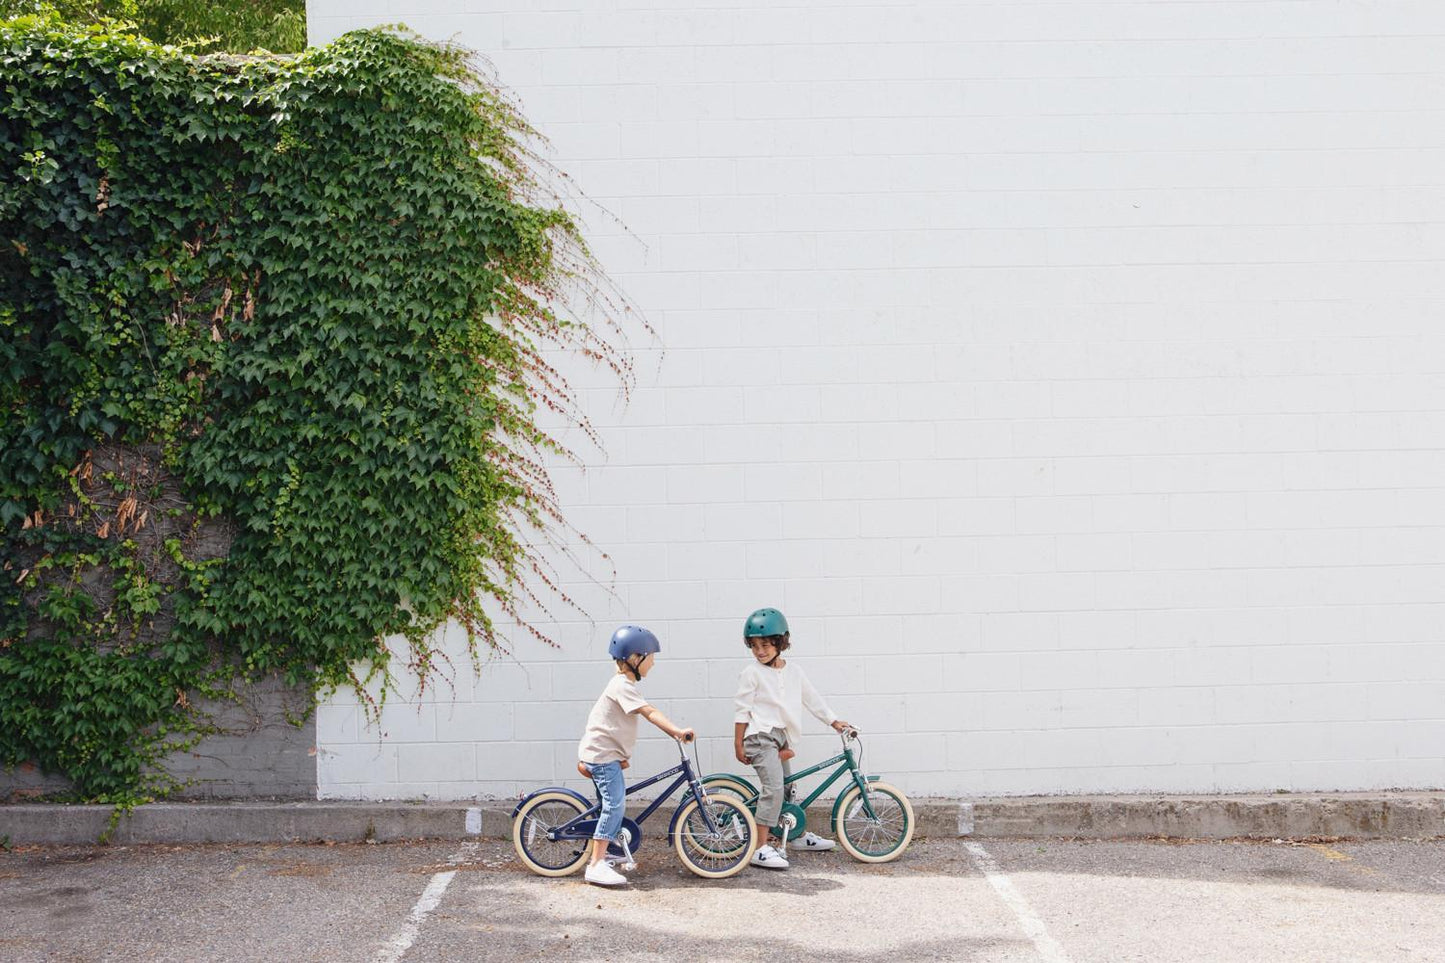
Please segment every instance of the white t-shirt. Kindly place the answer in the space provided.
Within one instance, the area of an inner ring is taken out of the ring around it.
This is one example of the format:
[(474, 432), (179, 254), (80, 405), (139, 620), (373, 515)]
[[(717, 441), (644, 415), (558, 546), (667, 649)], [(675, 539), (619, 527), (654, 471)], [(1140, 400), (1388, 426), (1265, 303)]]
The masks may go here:
[(629, 759), (637, 739), (638, 716), (634, 713), (649, 705), (638, 692), (635, 681), (621, 672), (613, 676), (589, 713), (585, 732), (579, 743), (578, 760), (589, 765)]
[(765, 732), (773, 728), (781, 728), (786, 731), (790, 747), (797, 745), (802, 734), (801, 721), (804, 708), (825, 724), (830, 724), (837, 718), (800, 668), (791, 660), (787, 660), (782, 669), (768, 667), (756, 662), (749, 663), (742, 671), (735, 701), (735, 723), (746, 723), (745, 737), (759, 731)]

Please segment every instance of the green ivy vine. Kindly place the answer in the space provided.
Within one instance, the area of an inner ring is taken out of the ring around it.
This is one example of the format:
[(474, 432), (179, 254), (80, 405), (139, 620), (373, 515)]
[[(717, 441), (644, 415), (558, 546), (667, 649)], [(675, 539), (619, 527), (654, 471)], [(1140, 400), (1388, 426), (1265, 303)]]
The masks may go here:
[[(538, 425), (539, 405), (585, 423), (545, 349), (575, 349), (631, 383), (620, 327), (626, 319), (530, 147), (535, 137), (512, 103), (470, 63), (467, 52), (386, 31), (360, 31), (294, 57), (197, 57), (112, 26), (81, 27), (39, 16), (0, 24), (0, 725), (0, 764), (30, 762), (70, 778), (81, 798), (133, 802), (173, 788), (162, 759), (208, 731), (196, 703), (267, 672), (318, 689), (363, 683), (354, 666), (387, 666), (383, 637), (406, 637), (412, 666), (425, 677), (438, 658), (426, 640), (447, 619), (464, 625), (476, 652), (499, 642), (492, 615), (514, 616), (542, 569), (528, 538), (562, 521), (541, 456), (567, 450)], [(598, 308), (591, 318), (561, 311), (569, 300)]]
[(129, 23), (143, 36), (158, 42), (183, 45), (192, 51), (245, 53), (260, 49), (276, 53), (298, 53), (306, 47), (306, 13), (304, 0), (85, 0), (0, 0), (0, 19), (52, 13), (64, 20), (81, 23), (94, 23), (109, 19)]

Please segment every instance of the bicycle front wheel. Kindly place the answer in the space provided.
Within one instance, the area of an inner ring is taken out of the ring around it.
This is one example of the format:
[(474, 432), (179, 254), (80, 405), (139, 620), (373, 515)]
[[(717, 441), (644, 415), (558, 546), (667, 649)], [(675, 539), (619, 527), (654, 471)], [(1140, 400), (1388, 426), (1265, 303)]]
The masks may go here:
[(701, 802), (694, 797), (682, 803), (675, 821), (674, 844), (680, 859), (686, 868), (695, 874), (707, 878), (724, 878), (734, 875), (746, 866), (751, 855), (757, 830), (751, 812), (734, 797), (710, 795), (706, 811), (717, 828), (716, 832), (710, 830)]
[(512, 835), (515, 849), (522, 862), (533, 872), (543, 876), (558, 877), (573, 874), (587, 861), (591, 839), (549, 839), (547, 833), (586, 812), (586, 807), (574, 797), (564, 792), (540, 792), (524, 803), (514, 819)]
[(915, 818), (910, 802), (900, 790), (886, 783), (874, 782), (868, 784), (866, 808), (859, 787), (855, 784), (843, 793), (836, 808), (835, 831), (839, 843), (854, 858), (864, 862), (886, 862), (897, 858), (908, 846), (915, 828)]

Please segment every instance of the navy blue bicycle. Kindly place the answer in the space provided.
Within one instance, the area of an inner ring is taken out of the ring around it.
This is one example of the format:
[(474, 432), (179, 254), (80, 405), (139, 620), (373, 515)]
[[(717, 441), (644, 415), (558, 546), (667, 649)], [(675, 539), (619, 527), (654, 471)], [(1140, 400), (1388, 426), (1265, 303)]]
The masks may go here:
[[(673, 782), (646, 807), (636, 820), (625, 817), (618, 838), (609, 848), (609, 858), (630, 869), (643, 838), (641, 825), (680, 788), (689, 787), (671, 817), (668, 834), (681, 861), (694, 874), (708, 878), (726, 878), (745, 868), (753, 850), (757, 829), (751, 812), (739, 799), (727, 794), (709, 794), (698, 778), (697, 770), (678, 740), (680, 761), (678, 765), (625, 788), (627, 796), (674, 776)], [(530, 870), (544, 876), (558, 877), (572, 874), (585, 866), (601, 809), (600, 799), (594, 802), (566, 787), (550, 787), (525, 795), (513, 812), (513, 841), (518, 856)]]

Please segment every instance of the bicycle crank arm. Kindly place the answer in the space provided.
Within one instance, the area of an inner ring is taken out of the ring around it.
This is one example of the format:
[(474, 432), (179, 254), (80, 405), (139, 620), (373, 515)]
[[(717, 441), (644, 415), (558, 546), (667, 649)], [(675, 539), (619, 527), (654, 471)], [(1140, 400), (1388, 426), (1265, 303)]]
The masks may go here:
[(619, 865), (625, 871), (631, 871), (636, 869), (636, 862), (630, 848), (630, 834), (624, 830), (617, 838), (624, 851), (624, 856), (607, 856), (605, 861), (615, 866)]

